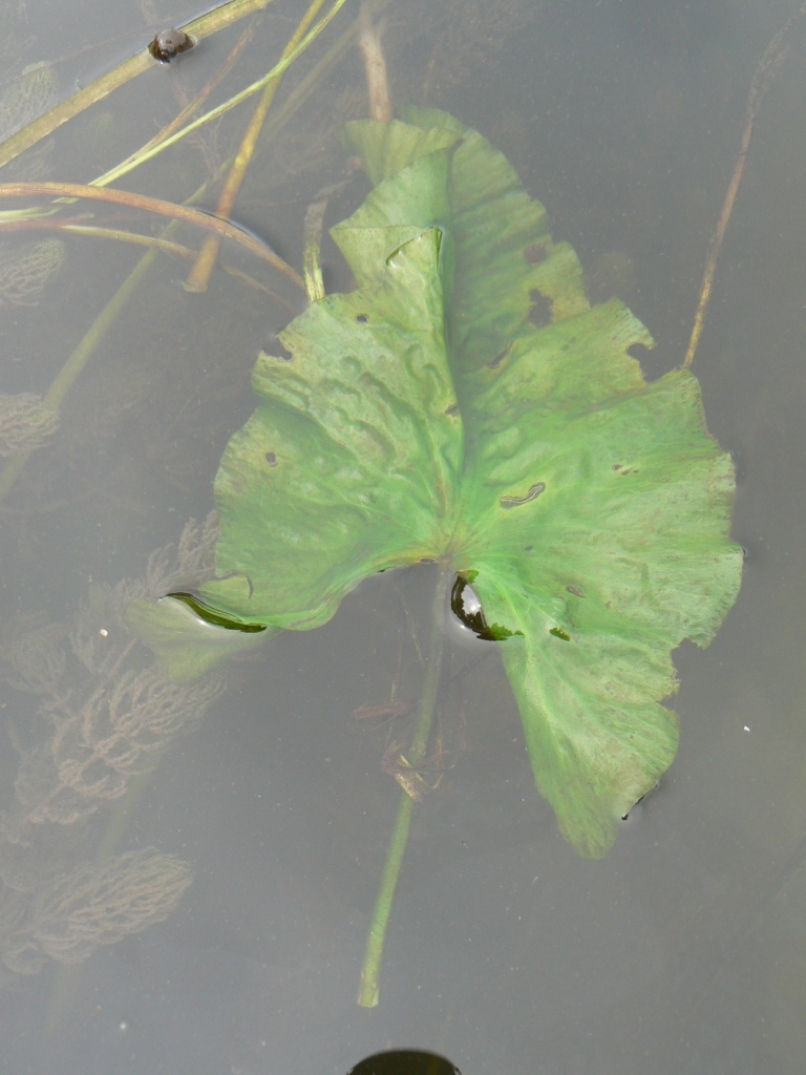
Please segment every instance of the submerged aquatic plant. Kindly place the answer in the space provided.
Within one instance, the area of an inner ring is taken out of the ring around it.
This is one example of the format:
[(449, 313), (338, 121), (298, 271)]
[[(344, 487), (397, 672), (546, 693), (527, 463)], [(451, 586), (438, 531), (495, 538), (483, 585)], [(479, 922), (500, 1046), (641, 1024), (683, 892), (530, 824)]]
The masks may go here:
[(99, 863), (84, 862), (54, 879), (51, 884), (43, 888), (27, 906), (18, 898), (1, 895), (0, 922), (8, 918), (12, 905), (17, 912), (16, 920), (3, 938), (2, 962), (14, 973), (28, 975), (37, 973), (49, 959), (66, 964), (83, 963), (99, 946), (113, 944), (167, 918), (177, 906), (193, 877), (189, 864), (172, 855), (158, 852), (153, 847), (117, 854)]
[[(147, 609), (166, 589), (200, 584), (209, 574), (215, 527), (212, 517), (204, 527), (186, 526), (175, 557), (160, 552), (150, 558), (145, 580), (93, 587), (71, 625), (17, 623), (11, 629), (0, 654), (8, 666), (7, 683), (36, 700), (36, 720), (10, 720), (10, 730), (19, 758), (12, 798), (0, 816), (0, 977), (36, 973), (49, 958), (63, 963), (84, 960), (98, 945), (111, 943), (165, 917), (177, 903), (192, 877), (188, 864), (152, 850), (111, 854), (123, 831), (114, 807), (137, 790), (178, 736), (194, 729), (223, 688), (223, 678), (196, 665), (193, 676), (180, 684), (140, 646), (128, 623), (137, 621), (136, 605)], [(6, 197), (81, 197), (128, 207), (138, 205), (175, 221), (182, 220), (236, 240), (302, 286), (302, 280), (262, 242), (224, 220), (179, 204), (105, 188), (110, 182), (261, 90), (263, 118), (283, 75), (327, 27), (346, 1), (311, 0), (307, 13), (276, 64), (259, 81), (233, 95), (212, 113), (197, 117), (207, 97), (232, 65), (227, 63), (167, 129), (94, 185), (3, 181)], [(61, 404), (154, 260), (146, 255), (69, 356), (43, 400), (29, 393), (0, 397), (0, 455), (13, 457), (0, 474), (0, 500), (12, 489), (30, 454), (57, 428)], [(1, 167), (43, 143), (59, 126), (154, 64), (144, 44), (139, 53), (51, 109), (55, 84), (53, 69), (40, 64), (0, 89)], [(4, 242), (0, 251), (0, 304), (32, 305), (64, 259), (64, 246), (58, 238)], [(87, 213), (76, 218), (68, 200), (23, 210), (3, 209), (2, 230), (77, 228), (84, 234), (144, 243), (183, 256), (195, 256), (165, 234), (159, 239), (86, 224)], [(271, 0), (235, 0), (220, 4), (188, 27), (199, 40), (266, 6)], [(113, 814), (99, 850), (97, 820)], [(210, 644), (217, 658), (222, 648), (217, 639)], [(11, 43), (8, 31), (0, 50)], [(253, 141), (260, 126), (252, 123)]]
[(29, 306), (36, 304), (42, 291), (47, 283), (60, 269), (64, 260), (64, 245), (59, 239), (46, 239), (41, 241), (13, 246), (7, 242), (0, 243), (0, 303)]
[(216, 521), (212, 514), (204, 524), (188, 522), (177, 544), (152, 553), (143, 579), (124, 580), (115, 587), (94, 586), (68, 626), (34, 620), (13, 624), (2, 646), (6, 681), (14, 690), (37, 700), (36, 715), (12, 720), (12, 736), (19, 755), (13, 798), (0, 815), (0, 969), (0, 977), (37, 973), (48, 959), (66, 963), (82, 962), (99, 945), (111, 944), (168, 916), (193, 878), (190, 866), (173, 856), (146, 849), (115, 854), (107, 833), (104, 854), (95, 853), (92, 820), (103, 816), (152, 771), (178, 737), (195, 729), (225, 687), (221, 675), (197, 676), (192, 683), (179, 684), (159, 668), (128, 629), (125, 616), (133, 603), (158, 597), (168, 586), (200, 584), (210, 573)]
[(34, 450), (45, 444), (59, 427), (59, 416), (57, 411), (49, 406), (38, 396), (32, 393), (20, 393), (15, 395), (0, 395), (0, 457), (11, 456)]
[(56, 96), (56, 81), (53, 68), (45, 63), (38, 63), (27, 68), (7, 86), (0, 90), (0, 137), (7, 138), (36, 119), (52, 105)]

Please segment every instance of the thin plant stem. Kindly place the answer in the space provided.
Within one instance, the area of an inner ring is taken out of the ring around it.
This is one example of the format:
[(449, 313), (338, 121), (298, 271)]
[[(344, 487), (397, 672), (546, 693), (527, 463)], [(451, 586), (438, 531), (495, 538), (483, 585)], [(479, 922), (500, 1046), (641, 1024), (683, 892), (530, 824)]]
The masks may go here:
[(255, 19), (246, 29), (222, 65), (205, 85), (160, 132), (123, 161), (102, 175), (93, 180), (91, 185), (103, 187), (108, 185), (138, 166), (143, 156), (159, 145), (172, 134), (190, 120), (207, 99), (212, 91), (219, 85), (230, 71), (244, 49), (254, 36), (259, 20)]
[(41, 230), (47, 231), (62, 230), (83, 225), (89, 225), (94, 219), (93, 213), (81, 213), (71, 217), (55, 217), (50, 214), (33, 217), (26, 215), (24, 211), (19, 214), (12, 212), (0, 212), (0, 233), (5, 233), (25, 232)]
[[(68, 359), (52, 383), (43, 401), (55, 410), (59, 408), (89, 359), (129, 301), (156, 255), (151, 249), (138, 263), (123, 284), (109, 301)], [(32, 453), (28, 451), (12, 457), (0, 473), (0, 502), (6, 496), (18, 479)]]
[[(118, 317), (130, 301), (156, 257), (157, 251), (152, 247), (143, 256), (92, 324), (57, 375), (44, 398), (44, 402), (54, 409), (58, 410), (84, 368)], [(23, 471), (33, 451), (27, 451), (12, 457), (0, 472), (0, 503), (8, 495)], [(90, 187), (86, 189), (97, 195), (109, 195), (121, 192), (107, 192)], [(176, 221), (175, 217), (163, 232), (163, 238), (167, 237)], [(191, 197), (190, 202), (201, 196), (205, 186), (201, 186)], [(55, 184), (62, 192), (64, 184)]]
[[(150, 236), (117, 229), (95, 227), (77, 224), (55, 222), (51, 226), (52, 230), (59, 230), (83, 237), (106, 239), (151, 248), (188, 261), (194, 261), (198, 251), (174, 242), (164, 237)], [(284, 298), (248, 273), (225, 263), (223, 268), (231, 277), (268, 296), (286, 309), (292, 317), (296, 311), (294, 307)], [(0, 231), (5, 230), (0, 225)]]
[[(152, 246), (140, 260), (114, 295), (104, 307), (56, 376), (44, 398), (44, 403), (53, 409), (58, 410), (84, 368), (119, 316), (127, 306), (156, 257), (159, 248)], [(34, 451), (29, 451), (13, 456), (0, 472), (0, 503), (9, 494)]]
[[(46, 404), (58, 409), (97, 348), (131, 298), (155, 259), (156, 252), (153, 247), (144, 255), (118, 290), (105, 306), (57, 375), (45, 397)], [(210, 33), (251, 12), (266, 7), (272, 0), (235, 0), (203, 18)], [(56, 193), (78, 197), (91, 197), (97, 200), (119, 201), (122, 194), (123, 204), (132, 204), (125, 192), (103, 191), (97, 187), (68, 184), (39, 184), (39, 193)], [(226, 222), (217, 220), (208, 214), (200, 213), (187, 219), (202, 226), (221, 228), (233, 238), (246, 245), (255, 244), (255, 253), (265, 259), (268, 248)], [(0, 472), (0, 503), (14, 487), (33, 452), (29, 451), (12, 457)], [(0, 165), (15, 157), (24, 150), (81, 110), (77, 108), (24, 145), (15, 143), (16, 148), (8, 149), (9, 142), (0, 145)], [(165, 201), (166, 215), (181, 219), (185, 212), (198, 212)], [(35, 193), (33, 184), (28, 184), (23, 192), (20, 184), (6, 184), (5, 192), (13, 196)], [(304, 289), (303, 280), (290, 269), (294, 282)], [(325, 18), (328, 22), (345, 0), (340, 1)], [(17, 214), (20, 224), (25, 213), (42, 213), (37, 208)], [(314, 81), (309, 76), (305, 83), (308, 92)], [(188, 200), (192, 201), (201, 195), (203, 187)], [(150, 198), (152, 212), (159, 200)], [(199, 21), (189, 26), (199, 33)], [(39, 121), (17, 133), (21, 136)], [(284, 121), (278, 117), (276, 127)], [(215, 14), (217, 22), (210, 21)], [(318, 25), (323, 28), (324, 19)], [(168, 230), (162, 236), (167, 239)]]
[[(248, 125), (220, 195), (216, 211), (218, 218), (230, 220), (240, 190), (253, 156), (264, 123), (282, 79), (281, 74), (266, 84)], [(192, 292), (201, 292), (207, 289), (221, 245), (220, 239), (214, 235), (208, 235), (202, 245), (195, 263), (184, 285), (186, 290)], [(281, 54), (281, 61), (294, 52), (321, 9), (326, 0), (313, 0)]]
[[(154, 254), (150, 251), (138, 264), (121, 287), (106, 305), (91, 327), (74, 350), (52, 383), (43, 401), (52, 409), (59, 409), (83, 368), (87, 359), (107, 333), (108, 329), (128, 302), (147, 266), (147, 259)], [(20, 462), (19, 471), (30, 453), (26, 453), (13, 457), (0, 478), (0, 500), (7, 491), (3, 480), (14, 463)]]
[(389, 123), (392, 118), (392, 109), (385, 58), (381, 44), (380, 30), (372, 21), (373, 12), (370, 4), (363, 0), (360, 10), (358, 44), (363, 56), (369, 97), (371, 118), (376, 121)]
[(158, 249), (166, 253), (189, 260), (196, 256), (196, 252), (190, 248), (158, 236), (151, 236), (119, 229), (71, 223), (55, 221), (51, 226), (55, 230), (65, 231), (75, 235), (91, 238), (98, 238)]
[[(54, 132), (59, 127), (158, 63), (145, 47), (137, 53), (51, 109), (0, 144), (0, 168)], [(197, 41), (210, 36), (236, 21), (268, 6), (274, 0), (231, 0), (181, 28)]]
[(334, 0), (333, 6), (310, 30), (295, 49), (264, 76), (217, 107), (206, 113), (173, 134), (148, 152), (143, 154), (138, 163), (144, 163), (206, 124), (219, 118), (264, 88), (269, 82), (280, 77), (291, 65), (310, 45), (329, 24), (347, 0)]
[[(264, 129), (270, 137), (280, 131), (308, 98), (321, 79), (352, 43), (356, 36), (358, 24), (356, 20), (334, 43), (288, 96), (280, 108), (273, 113)], [(174, 142), (174, 133), (177, 139), (192, 131), (188, 129), (177, 130), (176, 122), (172, 122), (162, 132), (125, 161), (92, 181), (91, 185), (105, 186), (146, 161)], [(193, 129), (209, 119), (214, 119), (235, 105), (228, 100), (213, 113), (200, 118), (200, 122)], [(373, 10), (381, 12), (392, 0), (375, 0)], [(257, 83), (243, 91), (246, 95), (260, 88), (261, 83)], [(268, 79), (278, 72), (276, 68), (264, 78)]]
[(187, 206), (131, 192), (106, 189), (84, 184), (27, 181), (18, 183), (0, 184), (0, 197), (27, 197), (35, 195), (50, 195), (73, 199), (84, 198), (132, 207), (196, 225), (238, 242), (262, 260), (267, 262), (288, 277), (303, 290), (304, 282), (297, 272), (277, 255), (265, 244), (229, 222), (217, 218), (201, 210), (193, 209)]
[(319, 198), (309, 205), (305, 215), (304, 230), (303, 273), (308, 298), (310, 303), (321, 301), (325, 296), (324, 282), (320, 260), (320, 251), (324, 217), (328, 202), (327, 198)]
[[(54, 222), (51, 230), (63, 231), (82, 237), (106, 239), (154, 249), (187, 261), (194, 261), (198, 251), (163, 237), (145, 235), (118, 229), (95, 227), (77, 224)], [(223, 268), (229, 275), (261, 293), (268, 295), (275, 301), (286, 308), (293, 317), (296, 309), (280, 295), (247, 273), (225, 263)], [(4, 230), (0, 225), (0, 231)]]
[[(377, 1006), (379, 994), (379, 978), (385, 939), (396, 887), (406, 849), (414, 803), (409, 793), (402, 791), (396, 818), (367, 940), (357, 1001), (360, 1006), (369, 1008)], [(443, 666), (445, 647), (445, 620), (450, 571), (443, 565), (440, 570), (432, 603), (431, 634), (426, 672), (418, 708), (417, 720), (409, 751), (409, 760), (412, 767), (418, 766), (425, 758), (432, 730)]]
[[(54, 409), (58, 410), (84, 368), (118, 317), (132, 298), (144, 276), (156, 258), (157, 246), (152, 246), (137, 264), (115, 294), (104, 307), (53, 381), (44, 399), (45, 403)], [(23, 471), (33, 451), (26, 451), (12, 457), (0, 471), (0, 503), (8, 495)], [(104, 191), (88, 186), (86, 196), (103, 196), (102, 200), (116, 200), (115, 196), (124, 192)], [(161, 239), (156, 241), (163, 245), (176, 221), (177, 214), (171, 213), (174, 219), (163, 232)], [(206, 227), (214, 218), (204, 213), (199, 213), (200, 219), (192, 221)], [(190, 201), (201, 197), (205, 184), (191, 196)], [(28, 222), (29, 226), (42, 226), (47, 222), (41, 219)], [(64, 192), (65, 184), (51, 184), (47, 187), (56, 187), (60, 193)], [(164, 203), (176, 209), (187, 209), (170, 203)], [(235, 272), (239, 276), (253, 283), (245, 274)], [(263, 257), (267, 248), (258, 243)], [(245, 235), (236, 229), (234, 237)], [(300, 287), (304, 286), (301, 278), (296, 277)], [(24, 222), (19, 220), (15, 225), (21, 227)], [(14, 226), (9, 222), (8, 227)]]
[(321, 301), (325, 296), (324, 282), (320, 260), (321, 245), (324, 217), (329, 200), (333, 195), (340, 192), (352, 180), (348, 178), (326, 188), (319, 193), (308, 206), (304, 220), (303, 275), (309, 303)]
[(703, 329), (712, 291), (717, 264), (747, 161), (754, 124), (761, 104), (774, 76), (786, 57), (790, 45), (786, 39), (792, 24), (806, 13), (806, 2), (797, 10), (771, 40), (754, 73), (745, 107), (745, 121), (739, 151), (725, 196), (716, 229), (710, 243), (700, 289), (697, 308), (689, 342), (683, 363), (683, 369), (689, 368), (693, 361)]
[(414, 803), (413, 799), (403, 790), (401, 794), (393, 832), (389, 847), (366, 945), (357, 1001), (360, 1007), (371, 1008), (377, 1006), (379, 998), (379, 977), (387, 928), (397, 883), (406, 849)]
[[(264, 137), (271, 137), (286, 124), (306, 101), (323, 76), (342, 56), (353, 44), (357, 36), (360, 22), (357, 18), (341, 35), (288, 95), (280, 106), (270, 116), (264, 129)], [(376, 0), (372, 5), (372, 11), (377, 14), (389, 6), (392, 0)]]

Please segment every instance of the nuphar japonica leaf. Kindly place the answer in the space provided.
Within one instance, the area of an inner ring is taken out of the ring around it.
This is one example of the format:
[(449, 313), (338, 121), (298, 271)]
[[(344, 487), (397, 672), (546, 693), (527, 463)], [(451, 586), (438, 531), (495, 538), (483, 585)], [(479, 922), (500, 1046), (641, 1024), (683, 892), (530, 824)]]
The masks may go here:
[(506, 638), (499, 646), (520, 711), (536, 784), (555, 809), (563, 833), (584, 855), (602, 856), (615, 838), (617, 820), (656, 782), (673, 760), (678, 737), (676, 715), (659, 703), (677, 689), (670, 653), (684, 637), (707, 645), (739, 591), (742, 552), (728, 538), (734, 483), (732, 463), (706, 431), (697, 379), (677, 370), (648, 385), (628, 348), (653, 343), (646, 330), (617, 299), (590, 309), (576, 256), (568, 245), (551, 242), (543, 207), (524, 192), (508, 162), (479, 135), (441, 112), (415, 111), (405, 123), (350, 123), (347, 137), (376, 186), (356, 213), (331, 232), (356, 277), (356, 290), (317, 301), (281, 334), (286, 356), (260, 355), (254, 375), (258, 409), (226, 449), (215, 484), (220, 523), (216, 578), (200, 594), (211, 607), (240, 623), (306, 630), (328, 621), (347, 592), (375, 572), (434, 558), (472, 580), (487, 619)]

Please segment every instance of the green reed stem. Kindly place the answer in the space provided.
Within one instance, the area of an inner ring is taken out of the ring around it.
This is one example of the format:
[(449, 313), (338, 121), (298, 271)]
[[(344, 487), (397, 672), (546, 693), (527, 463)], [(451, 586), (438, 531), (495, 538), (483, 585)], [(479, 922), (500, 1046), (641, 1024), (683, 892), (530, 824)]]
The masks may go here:
[[(0, 145), (0, 167), (11, 161), (74, 117), (158, 63), (150, 54), (144, 44), (143, 49), (45, 113), (19, 131)], [(274, 0), (231, 0), (181, 28), (197, 41), (210, 36), (240, 19), (268, 6)]]
[[(377, 1005), (379, 994), (379, 978), (385, 939), (396, 887), (406, 849), (414, 803), (409, 793), (402, 791), (393, 833), (390, 843), (366, 945), (357, 1001), (360, 1006), (369, 1008)], [(416, 768), (423, 760), (427, 751), (433, 724), (442, 672), (445, 647), (445, 620), (447, 596), (451, 573), (443, 566), (438, 577), (432, 605), (431, 634), (426, 674), (418, 707), (417, 721), (408, 756), (411, 766)]]
[[(136, 159), (128, 161), (125, 166), (112, 169), (93, 183), (97, 185), (106, 185), (132, 169), (150, 160), (163, 151), (205, 125), (219, 118), (273, 82), (279, 79), (294, 62), (313, 42), (329, 24), (347, 0), (334, 0), (333, 6), (311, 29), (294, 49), (281, 59), (267, 74), (220, 105), (189, 123), (145, 152), (135, 155)], [(0, 166), (4, 163), (0, 155)]]
[[(220, 193), (215, 213), (220, 218), (231, 219), (236, 202), (257, 146), (265, 121), (281, 83), (282, 75), (278, 75), (264, 86), (261, 96), (249, 122)], [(221, 240), (209, 234), (202, 243), (198, 256), (184, 284), (185, 290), (192, 292), (201, 292), (207, 289), (220, 251)], [(282, 52), (281, 61), (285, 60), (295, 52), (326, 0), (312, 0), (307, 10)]]
[[(121, 65), (29, 125), (0, 146), (0, 167), (81, 111), (139, 73), (155, 61), (145, 51)], [(57, 410), (94, 352), (132, 297), (155, 257), (154, 249), (147, 252), (102, 311), (69, 357), (45, 396), (45, 402)], [(273, 0), (233, 0), (187, 26), (186, 31), (197, 37), (203, 33), (209, 35), (252, 12), (267, 6)], [(22, 473), (32, 453), (28, 451), (15, 456), (0, 470), (0, 502), (8, 495)], [(346, 0), (336, 0), (329, 12), (286, 60), (286, 66), (303, 51), (341, 8)], [(197, 191), (188, 202), (194, 201), (201, 191)]]
[[(55, 410), (59, 408), (89, 359), (129, 301), (156, 255), (151, 249), (140, 261), (99, 315), (70, 356), (52, 383), (43, 401)], [(18, 479), (32, 453), (29, 451), (13, 456), (0, 473), (0, 502), (6, 496)]]
[[(157, 252), (153, 247), (143, 256), (117, 291), (104, 307), (56, 376), (44, 398), (44, 402), (57, 411), (92, 356), (135, 293), (146, 273), (156, 259)], [(13, 456), (0, 471), (0, 503), (6, 497), (23, 471), (33, 452), (29, 451)], [(206, 182), (188, 200), (188, 204), (198, 199), (206, 186)], [(175, 220), (163, 231), (162, 238), (167, 238), (175, 224)]]

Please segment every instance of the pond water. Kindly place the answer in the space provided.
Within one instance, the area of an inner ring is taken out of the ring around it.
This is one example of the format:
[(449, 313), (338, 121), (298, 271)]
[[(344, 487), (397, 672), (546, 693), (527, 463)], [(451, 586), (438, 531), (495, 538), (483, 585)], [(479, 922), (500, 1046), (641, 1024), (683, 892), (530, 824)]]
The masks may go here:
[[(128, 779), (125, 799), (98, 785), (92, 798), (60, 784), (57, 819), (30, 821), (53, 779), (54, 726), (74, 719), (60, 757), (82, 761), (83, 789), (92, 786), (97, 692), (130, 697), (148, 671), (120, 616), (123, 580), (178, 578), (152, 555), (213, 508), (212, 481), (225, 444), (255, 406), (248, 387), (256, 355), (306, 303), (299, 289), (230, 239), (205, 294), (183, 290), (189, 263), (177, 249), (158, 254), (99, 337), (61, 409), (59, 430), (30, 459), (0, 504), (3, 683), (0, 687), (2, 839), (0, 1068), (13, 1074), (341, 1075), (383, 1049), (431, 1050), (468, 1075), (476, 1073), (801, 1073), (806, 1065), (806, 663), (803, 659), (802, 480), (806, 462), (806, 339), (803, 90), (806, 18), (791, 27), (791, 52), (764, 100), (696, 362), (710, 431), (735, 458), (739, 480), (733, 534), (747, 551), (742, 594), (708, 650), (684, 644), (676, 654), (681, 748), (662, 784), (632, 812), (607, 858), (585, 861), (559, 836), (553, 812), (535, 790), (513, 697), (493, 646), (453, 632), (444, 708), (448, 762), (437, 790), (418, 806), (391, 918), (376, 1009), (355, 1004), (363, 950), (400, 791), (380, 763), (410, 716), (359, 720), (353, 711), (419, 694), (433, 575), (428, 567), (379, 575), (360, 586), (321, 630), (285, 634), (231, 662), (225, 686), (172, 700), (181, 714), (149, 776)], [(618, 292), (658, 341), (644, 365), (652, 378), (682, 361), (707, 249), (738, 149), (749, 82), (768, 42), (798, 5), (767, 0), (566, 3), (471, 0), (390, 0), (383, 37), (394, 99), (442, 107), (492, 140), (548, 210), (553, 236), (576, 247), (597, 301)], [(358, 15), (352, 0), (284, 81), (233, 217), (300, 270), (305, 210), (322, 190), (347, 178), (339, 126), (368, 111), (361, 58), (350, 40), (334, 47)], [(128, 242), (73, 232), (3, 235), (0, 271), (0, 394), (44, 393), (144, 254)], [(4, 0), (0, 14), (9, 32), (0, 114), (31, 119), (19, 94), (27, 64), (53, 62), (53, 77), (31, 107), (49, 107), (146, 45), (156, 31), (198, 17), (201, 7), (88, 0), (72, 6)], [(243, 20), (166, 65), (155, 65), (4, 169), (0, 179), (88, 183), (156, 134), (224, 63), (249, 21)], [(118, 188), (183, 203), (237, 150), (249, 104), (115, 183)], [(260, 77), (279, 54), (306, 7), (300, 0), (276, 0), (257, 22), (213, 104)], [(156, 236), (164, 223), (140, 207), (79, 202), (77, 223)], [(332, 195), (325, 224), (346, 218), (365, 194), (359, 178)], [(348, 289), (351, 278), (330, 241), (321, 250), (327, 290)], [(144, 893), (138, 932), (126, 917), (138, 883)], [(200, 230), (183, 224), (170, 237), (197, 248)], [(101, 937), (103, 908), (120, 916)], [(212, 210), (217, 196), (203, 191), (198, 204)]]

